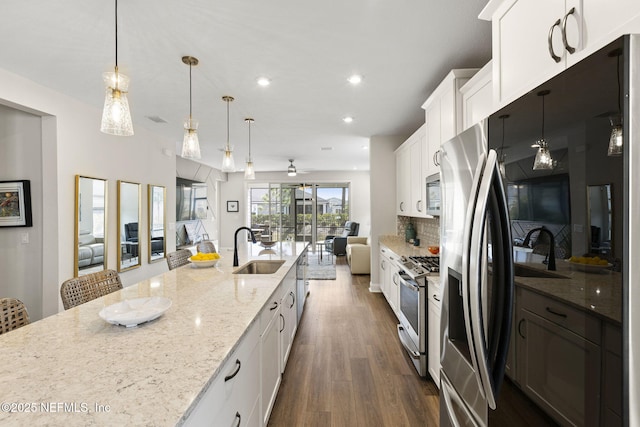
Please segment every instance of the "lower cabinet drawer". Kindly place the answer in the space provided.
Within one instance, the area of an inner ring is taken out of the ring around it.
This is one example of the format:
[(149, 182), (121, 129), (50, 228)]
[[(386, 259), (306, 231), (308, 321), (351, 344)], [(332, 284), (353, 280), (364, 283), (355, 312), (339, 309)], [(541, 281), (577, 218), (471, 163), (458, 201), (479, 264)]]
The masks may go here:
[(255, 322), (236, 349), (221, 369), (216, 378), (205, 392), (184, 424), (188, 426), (213, 426), (217, 427), (236, 426), (238, 419), (243, 420), (240, 425), (247, 425), (244, 420), (249, 420), (254, 409), (255, 402), (259, 401), (260, 389), (260, 367), (259, 322)]
[(601, 323), (597, 318), (582, 311), (574, 308), (564, 303), (537, 293), (526, 290), (522, 290), (520, 307), (529, 311), (547, 320), (565, 328), (578, 335), (585, 338), (594, 343), (601, 344)]

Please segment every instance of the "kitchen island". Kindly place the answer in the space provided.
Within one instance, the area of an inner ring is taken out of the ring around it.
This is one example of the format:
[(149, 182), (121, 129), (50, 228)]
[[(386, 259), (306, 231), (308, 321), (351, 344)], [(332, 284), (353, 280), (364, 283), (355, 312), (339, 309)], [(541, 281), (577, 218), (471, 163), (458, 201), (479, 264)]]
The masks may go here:
[[(222, 367), (248, 331), (283, 280), (306, 249), (307, 243), (282, 242), (269, 250), (243, 242), (239, 250), (240, 267), (249, 260), (284, 260), (284, 264), (273, 274), (233, 275), (233, 251), (221, 250), (221, 261), (216, 268), (197, 268), (187, 265), (143, 281), (106, 296), (57, 314), (11, 332), (0, 337), (0, 355), (3, 385), (0, 397), (3, 406), (0, 415), (0, 425), (63, 425), (67, 426), (106, 425), (132, 425), (174, 426), (182, 424), (217, 377)], [(171, 307), (158, 319), (130, 328), (108, 324), (98, 314), (102, 308), (123, 300), (150, 296), (166, 297), (172, 301)]]

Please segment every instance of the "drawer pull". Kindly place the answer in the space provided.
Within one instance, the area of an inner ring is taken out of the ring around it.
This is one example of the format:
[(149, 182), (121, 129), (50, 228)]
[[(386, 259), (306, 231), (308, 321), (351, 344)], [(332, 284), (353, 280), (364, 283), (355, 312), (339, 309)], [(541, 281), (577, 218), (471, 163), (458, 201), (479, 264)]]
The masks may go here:
[(236, 423), (235, 427), (240, 427), (241, 423), (241, 414), (240, 416), (239, 412), (236, 412), (235, 420), (236, 418), (237, 420), (237, 425)]
[(575, 53), (575, 48), (569, 45), (567, 38), (566, 29), (567, 31), (567, 21), (568, 17), (576, 12), (575, 7), (572, 7), (569, 12), (565, 15), (562, 21), (562, 25), (561, 30), (562, 34), (562, 38), (565, 49), (571, 54)]
[(233, 373), (229, 375), (225, 376), (224, 381), (226, 382), (234, 378), (239, 372), (241, 368), (241, 363), (239, 359), (236, 359), (236, 363), (237, 367)]
[(522, 324), (526, 321), (525, 320), (523, 317), (518, 323), (518, 333), (522, 338), (526, 339), (526, 337), (522, 332), (521, 328)]
[(553, 48), (552, 40), (554, 29), (559, 26), (560, 26), (562, 20), (558, 19), (550, 28), (548, 36), (548, 45), (549, 53), (553, 60), (557, 63), (561, 62), (561, 57), (557, 56), (554, 51)]
[(272, 311), (278, 308), (278, 302), (276, 301), (274, 301), (272, 308), (271, 306), (269, 310)]
[(567, 318), (567, 314), (562, 313), (555, 311), (549, 307), (546, 307), (546, 311), (552, 314), (563, 318)]
[(285, 317), (280, 312), (280, 316), (282, 320), (282, 329), (279, 330), (279, 331), (281, 334), (284, 330), (286, 325), (285, 321)]

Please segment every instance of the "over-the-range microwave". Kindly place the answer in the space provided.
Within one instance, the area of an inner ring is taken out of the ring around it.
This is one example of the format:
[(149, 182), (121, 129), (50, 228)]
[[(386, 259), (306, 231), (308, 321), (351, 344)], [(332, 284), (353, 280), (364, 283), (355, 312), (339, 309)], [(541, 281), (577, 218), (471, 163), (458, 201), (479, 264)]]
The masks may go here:
[(430, 175), (430, 176), (426, 178), (426, 202), (425, 206), (427, 215), (436, 216), (440, 216), (441, 208), (441, 200), (440, 177), (440, 173)]

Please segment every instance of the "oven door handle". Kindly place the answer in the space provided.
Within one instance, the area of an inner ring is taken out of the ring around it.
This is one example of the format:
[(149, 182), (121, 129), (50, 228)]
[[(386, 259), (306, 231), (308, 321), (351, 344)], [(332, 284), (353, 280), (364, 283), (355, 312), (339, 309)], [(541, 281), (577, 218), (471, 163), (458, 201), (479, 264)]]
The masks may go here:
[(401, 343), (405, 349), (413, 359), (420, 359), (420, 352), (413, 346), (409, 336), (402, 325), (398, 324), (397, 326), (398, 334)]
[(419, 286), (413, 283), (416, 283), (412, 281), (404, 279), (400, 273), (396, 273), (396, 276), (399, 278), (400, 284), (414, 291), (419, 292)]

